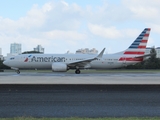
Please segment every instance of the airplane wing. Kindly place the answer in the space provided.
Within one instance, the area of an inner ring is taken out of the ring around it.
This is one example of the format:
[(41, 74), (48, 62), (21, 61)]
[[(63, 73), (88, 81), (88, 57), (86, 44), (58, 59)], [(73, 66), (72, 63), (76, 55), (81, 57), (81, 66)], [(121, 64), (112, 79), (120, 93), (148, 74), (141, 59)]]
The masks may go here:
[(105, 47), (100, 53), (99, 55), (98, 53), (98, 56), (92, 58), (88, 58), (86, 59), (73, 62), (67, 63), (67, 66), (71, 67), (78, 66), (83, 66), (84, 67), (85, 66), (92, 61), (98, 59), (98, 58), (102, 58), (103, 54), (105, 50)]

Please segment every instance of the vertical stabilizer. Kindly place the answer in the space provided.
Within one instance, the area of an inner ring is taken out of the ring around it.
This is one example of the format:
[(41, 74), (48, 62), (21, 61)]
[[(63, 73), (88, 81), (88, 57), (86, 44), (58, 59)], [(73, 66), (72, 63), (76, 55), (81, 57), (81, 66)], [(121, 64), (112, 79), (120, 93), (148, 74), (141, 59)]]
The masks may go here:
[(125, 50), (123, 54), (126, 55), (144, 55), (145, 53), (146, 48), (150, 32), (151, 29), (149, 28), (145, 28), (142, 32), (137, 38), (129, 47), (127, 50)]

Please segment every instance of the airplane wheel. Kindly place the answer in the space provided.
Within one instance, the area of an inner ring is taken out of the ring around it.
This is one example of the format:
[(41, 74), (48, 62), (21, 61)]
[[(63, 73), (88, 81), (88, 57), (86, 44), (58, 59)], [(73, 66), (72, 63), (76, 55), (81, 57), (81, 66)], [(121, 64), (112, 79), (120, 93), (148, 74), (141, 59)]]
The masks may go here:
[(75, 72), (76, 74), (80, 74), (80, 70), (78, 68)]
[(20, 74), (20, 71), (19, 70), (15, 71), (18, 73), (16, 74)]

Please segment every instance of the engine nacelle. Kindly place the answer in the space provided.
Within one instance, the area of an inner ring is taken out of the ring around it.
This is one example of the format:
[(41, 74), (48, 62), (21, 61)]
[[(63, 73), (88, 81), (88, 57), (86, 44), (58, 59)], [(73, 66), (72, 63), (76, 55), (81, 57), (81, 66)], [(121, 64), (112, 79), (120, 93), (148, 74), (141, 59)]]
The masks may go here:
[(66, 72), (67, 70), (67, 65), (65, 63), (61, 63), (57, 62), (56, 63), (52, 63), (52, 71), (57, 72)]

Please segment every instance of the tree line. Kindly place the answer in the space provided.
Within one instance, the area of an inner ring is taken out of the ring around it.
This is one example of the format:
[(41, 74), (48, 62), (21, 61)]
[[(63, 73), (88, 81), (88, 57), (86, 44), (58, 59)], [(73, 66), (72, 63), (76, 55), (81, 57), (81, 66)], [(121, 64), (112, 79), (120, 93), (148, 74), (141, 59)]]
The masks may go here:
[(0, 60), (0, 70), (3, 69), (9, 69), (11, 68), (3, 64), (3, 60)]

